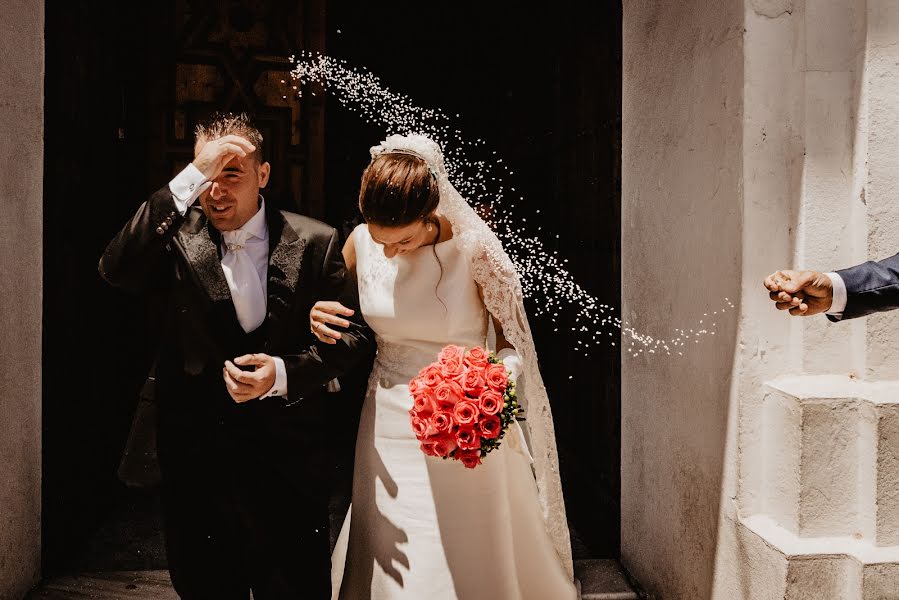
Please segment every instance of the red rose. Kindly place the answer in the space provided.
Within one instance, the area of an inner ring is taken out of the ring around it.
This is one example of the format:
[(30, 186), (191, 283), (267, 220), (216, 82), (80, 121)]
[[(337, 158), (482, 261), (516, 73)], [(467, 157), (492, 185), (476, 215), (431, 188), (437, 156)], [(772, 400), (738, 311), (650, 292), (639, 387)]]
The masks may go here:
[(410, 381), (409, 386), (409, 392), (414, 395), (416, 392), (421, 386), (420, 381), (416, 378), (415, 378)]
[(464, 354), (464, 348), (459, 346), (452, 345), (448, 345), (442, 349), (438, 355), (438, 362), (442, 364), (452, 359), (461, 358)]
[(480, 411), (485, 415), (491, 416), (499, 414), (503, 410), (504, 400), (503, 396), (498, 392), (488, 389), (481, 394), (479, 402)]
[(465, 365), (471, 368), (475, 368), (484, 369), (489, 363), (489, 355), (486, 350), (480, 347), (475, 347), (468, 351), (464, 358)]
[(441, 411), (433, 414), (430, 420), (430, 424), (434, 432), (438, 434), (444, 434), (450, 432), (454, 424), (452, 413)]
[(462, 388), (456, 381), (445, 381), (436, 387), (433, 392), (434, 401), (436, 410), (452, 411), (456, 404), (460, 401), (464, 399), (464, 393)]
[(478, 420), (479, 412), (477, 407), (472, 401), (465, 400), (455, 405), (453, 412), (456, 422), (462, 426), (474, 424)]
[(424, 387), (420, 387), (413, 397), (413, 405), (412, 410), (419, 414), (430, 414), (435, 409), (435, 398), (434, 393), (431, 389)]
[(433, 364), (422, 369), (419, 374), (420, 384), (432, 388), (436, 387), (439, 383), (443, 381), (443, 375), (439, 365)]
[(434, 439), (432, 448), (435, 456), (446, 457), (450, 455), (457, 447), (456, 441), (447, 437), (440, 437)]
[(484, 370), (479, 367), (470, 367), (465, 373), (462, 380), (462, 387), (465, 394), (472, 398), (478, 398), (483, 391), (486, 384), (484, 376)]
[(465, 369), (462, 357), (458, 356), (446, 360), (441, 363), (440, 367), (444, 380), (461, 382), (465, 373)]
[(480, 449), (481, 445), (480, 435), (473, 425), (466, 427), (460, 427), (456, 434), (456, 441), (460, 450), (469, 450)]
[(427, 419), (423, 419), (417, 416), (413, 416), (411, 420), (413, 431), (418, 439), (420, 440), (427, 434), (429, 426)]
[(435, 405), (435, 411), (446, 412), (452, 414), (456, 403), (449, 401), (442, 401), (444, 402), (437, 401)]
[(486, 381), (488, 386), (495, 391), (502, 393), (504, 393), (508, 385), (508, 374), (504, 365), (500, 363), (501, 364), (492, 364), (487, 367), (486, 372)]
[(501, 419), (497, 416), (487, 416), (481, 418), (478, 423), (478, 426), (481, 437), (488, 439), (494, 439), (498, 437), (502, 428)]
[(461, 461), (466, 468), (472, 469), (481, 463), (480, 454), (480, 450), (458, 450), (454, 456), (454, 458)]
[(434, 446), (434, 442), (430, 441), (422, 441), (421, 446), (421, 451), (428, 456), (438, 456), (435, 451)]

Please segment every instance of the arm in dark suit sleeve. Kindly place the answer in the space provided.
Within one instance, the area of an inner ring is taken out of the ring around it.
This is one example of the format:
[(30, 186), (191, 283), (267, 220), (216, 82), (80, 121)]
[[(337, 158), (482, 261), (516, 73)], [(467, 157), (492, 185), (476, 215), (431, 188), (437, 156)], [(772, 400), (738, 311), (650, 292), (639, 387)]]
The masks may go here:
[(294, 355), (282, 355), (287, 373), (288, 400), (296, 401), (310, 391), (319, 389), (329, 381), (370, 360), (375, 350), (373, 334), (362, 318), (359, 308), (356, 280), (345, 266), (338, 240), (338, 236), (335, 230), (329, 241), (321, 273), (320, 300), (337, 300), (345, 306), (354, 310), (354, 315), (348, 319), (352, 323), (342, 334), (341, 339), (334, 345), (317, 342), (302, 353)]
[(166, 186), (156, 192), (140, 206), (136, 213), (108, 245), (99, 262), (99, 272), (103, 279), (112, 285), (132, 292), (139, 293), (158, 288), (164, 285), (166, 278), (172, 238), (184, 219), (176, 207), (170, 189)]
[(865, 316), (875, 312), (887, 311), (899, 308), (899, 254), (877, 262), (871, 261), (837, 272), (846, 284), (847, 294), (847, 303), (841, 319), (849, 319)]

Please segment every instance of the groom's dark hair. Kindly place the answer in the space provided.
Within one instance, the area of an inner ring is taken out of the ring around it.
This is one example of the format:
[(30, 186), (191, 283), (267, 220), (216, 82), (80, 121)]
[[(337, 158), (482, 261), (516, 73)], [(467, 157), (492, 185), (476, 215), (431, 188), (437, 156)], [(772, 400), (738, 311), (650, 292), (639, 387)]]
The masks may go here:
[(255, 146), (254, 156), (258, 164), (262, 164), (264, 160), (263, 151), (263, 136), (246, 113), (217, 112), (206, 120), (201, 122), (196, 126), (195, 133), (196, 142), (203, 142), (229, 135), (237, 135), (246, 139)]

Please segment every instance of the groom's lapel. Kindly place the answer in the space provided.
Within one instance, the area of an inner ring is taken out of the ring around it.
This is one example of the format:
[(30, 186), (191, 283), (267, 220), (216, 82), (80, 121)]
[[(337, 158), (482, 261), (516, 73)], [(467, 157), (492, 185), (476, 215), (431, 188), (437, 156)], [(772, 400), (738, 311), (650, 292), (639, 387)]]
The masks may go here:
[(287, 221), (280, 211), (267, 209), (267, 216), (269, 232), (269, 257), (267, 291), (268, 325), (269, 339), (272, 340), (283, 334), (287, 328), (283, 323), (290, 312), (296, 293), (296, 289), (302, 265), (305, 242)]
[(187, 222), (178, 230), (178, 237), (185, 251), (188, 260), (201, 286), (214, 303), (226, 302), (233, 307), (230, 291), (222, 268), (219, 253), (220, 234), (208, 224), (207, 218), (200, 208), (192, 207), (187, 216)]

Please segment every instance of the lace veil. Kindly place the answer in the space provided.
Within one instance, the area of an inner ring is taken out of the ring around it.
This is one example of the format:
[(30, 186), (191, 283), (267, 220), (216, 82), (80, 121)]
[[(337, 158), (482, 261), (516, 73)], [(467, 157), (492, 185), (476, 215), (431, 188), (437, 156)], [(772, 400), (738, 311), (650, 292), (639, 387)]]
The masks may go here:
[(561, 561), (569, 576), (573, 578), (570, 538), (561, 486), (553, 421), (547, 394), (540, 372), (533, 339), (524, 306), (522, 289), (516, 269), (494, 232), (457, 191), (448, 178), (441, 149), (434, 141), (423, 135), (391, 135), (379, 145), (371, 148), (372, 157), (385, 153), (402, 153), (415, 155), (425, 160), (438, 184), (440, 196), (438, 211), (450, 221), (457, 245), (469, 262), (473, 277), (482, 290), (486, 308), (501, 324), (504, 336), (516, 348), (523, 365), (523, 373), (517, 385), (519, 400), (525, 409), (527, 430), (543, 517), (548, 532)]

